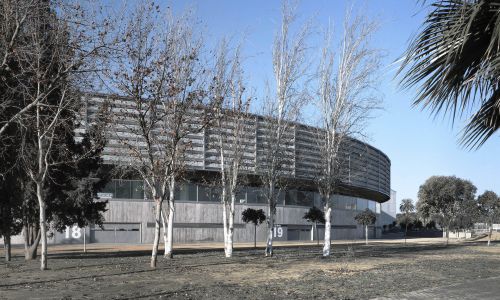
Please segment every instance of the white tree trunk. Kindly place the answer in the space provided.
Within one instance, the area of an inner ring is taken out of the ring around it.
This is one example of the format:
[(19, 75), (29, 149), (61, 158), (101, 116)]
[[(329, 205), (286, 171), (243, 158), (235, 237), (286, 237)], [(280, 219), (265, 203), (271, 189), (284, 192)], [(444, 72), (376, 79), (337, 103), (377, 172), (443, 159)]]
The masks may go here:
[(232, 257), (233, 251), (233, 246), (234, 226), (235, 202), (236, 198), (236, 195), (233, 191), (231, 194), (231, 201), (229, 209), (228, 223), (227, 234), (227, 239), (226, 252), (225, 254), (227, 258), (228, 258)]
[(37, 196), (39, 204), (39, 219), (41, 235), (41, 243), (42, 247), (41, 252), (41, 267), (40, 265), (41, 270), (47, 270), (47, 238), (46, 215), (46, 207), (44, 199), (43, 199), (41, 183), (37, 182), (36, 185)]
[(174, 208), (175, 203), (173, 197), (174, 191), (172, 188), (170, 191), (169, 207), (167, 231), (167, 239), (165, 247), (165, 252), (164, 257), (169, 258), (169, 259), (173, 258), (173, 226), (174, 220), (175, 206)]
[(488, 240), (488, 244), (486, 245), (490, 246), (492, 234), (492, 227), (490, 224), (489, 229)]
[(151, 266), (152, 268), (156, 268), (157, 260), (158, 249), (160, 237), (160, 220), (162, 212), (162, 202), (160, 199), (156, 199), (155, 216), (155, 229), (153, 247), (151, 261)]
[(365, 244), (368, 245), (368, 225), (365, 225)]
[(167, 238), (165, 242), (165, 252), (163, 256), (166, 258), (173, 258), (174, 254), (173, 250), (174, 248), (173, 243), (174, 245), (174, 228), (175, 206), (175, 198), (174, 200), (175, 192), (175, 179), (173, 176), (170, 180), (169, 188), (168, 209), (167, 235)]
[(227, 255), (228, 247), (228, 231), (227, 204), (224, 199), (224, 195), (225, 193), (223, 188), (222, 195), (222, 209), (223, 215), (222, 213), (223, 221), (223, 232), (224, 246), (225, 256), (228, 257)]
[(11, 261), (11, 239), (10, 235), (5, 235), (4, 238), (4, 245), (5, 257), (5, 261), (7, 262)]
[(331, 208), (328, 202), (325, 206), (324, 212), (325, 216), (325, 230), (324, 237), (323, 256), (325, 257), (330, 255), (331, 251)]
[(269, 218), (267, 223), (268, 225), (267, 239), (266, 243), (265, 256), (271, 256), (272, 258), (273, 252), (273, 239), (274, 219), (274, 214), (272, 210), (271, 205), (269, 205)]
[(161, 219), (162, 223), (163, 233), (164, 249), (167, 249), (167, 236), (168, 228), (167, 219), (168, 213), (165, 213), (164, 207), (162, 207), (161, 215)]

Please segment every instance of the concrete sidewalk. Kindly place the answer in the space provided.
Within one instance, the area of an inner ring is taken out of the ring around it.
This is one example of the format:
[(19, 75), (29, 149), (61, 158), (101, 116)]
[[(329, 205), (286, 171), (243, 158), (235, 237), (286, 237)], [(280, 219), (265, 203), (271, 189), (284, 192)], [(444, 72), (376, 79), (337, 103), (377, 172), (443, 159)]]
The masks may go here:
[[(94, 253), (131, 252), (151, 251), (152, 244), (114, 244), (92, 243), (86, 245), (87, 252)], [(178, 253), (188, 253), (212, 251), (223, 251), (223, 242), (205, 242), (203, 243), (181, 243), (183, 244), (174, 243), (174, 251)], [(49, 245), (48, 250), (50, 254), (58, 254), (79, 253), (83, 252), (83, 244), (61, 244), (57, 245)], [(322, 241), (319, 246), (316, 241), (274, 241), (273, 246), (277, 248), (289, 247), (322, 247)], [(414, 238), (406, 240), (409, 245), (416, 244), (434, 244), (445, 243), (445, 239), (439, 238)], [(372, 245), (385, 244), (404, 244), (404, 239), (375, 239), (368, 242)], [(364, 245), (365, 241), (358, 239), (356, 240), (338, 240), (332, 241), (332, 246), (339, 245)], [(254, 249), (254, 243), (234, 243), (234, 250)], [(15, 245), (12, 249), (13, 255), (23, 255), (24, 249), (22, 245)], [(265, 243), (263, 242), (257, 242), (257, 249), (265, 249)], [(163, 250), (163, 243), (160, 243), (159, 250)]]
[(402, 299), (412, 300), (427, 299), (456, 299), (473, 300), (480, 299), (487, 300), (500, 299), (500, 277), (491, 277), (493, 278), (471, 280), (467, 282), (463, 283), (439, 287), (406, 293), (401, 295), (377, 298), (377, 300)]

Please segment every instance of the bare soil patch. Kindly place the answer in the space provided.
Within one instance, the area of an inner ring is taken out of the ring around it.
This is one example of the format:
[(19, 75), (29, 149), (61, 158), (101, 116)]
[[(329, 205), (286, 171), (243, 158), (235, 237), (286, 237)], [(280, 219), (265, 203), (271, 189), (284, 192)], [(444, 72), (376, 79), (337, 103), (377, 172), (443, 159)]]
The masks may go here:
[(418, 290), (464, 282), (473, 279), (500, 276), (500, 245), (495, 244), (487, 248), (484, 243), (453, 244), (447, 247), (442, 244), (429, 244), (407, 245), (383, 243), (366, 246), (362, 245), (335, 245), (332, 257), (322, 259), (320, 247), (297, 247), (276, 249), (274, 258), (264, 258), (262, 250), (237, 250), (234, 258), (226, 259), (220, 251), (176, 255), (173, 260), (160, 259), (157, 270), (149, 268), (149, 252), (143, 251), (79, 253), (62, 253), (49, 255), (49, 271), (39, 271), (39, 261), (26, 262), (18, 255), (12, 263), (0, 263), (0, 298), (98, 299), (301, 299), (320, 298), (343, 299), (367, 299), (389, 295), (396, 295)]

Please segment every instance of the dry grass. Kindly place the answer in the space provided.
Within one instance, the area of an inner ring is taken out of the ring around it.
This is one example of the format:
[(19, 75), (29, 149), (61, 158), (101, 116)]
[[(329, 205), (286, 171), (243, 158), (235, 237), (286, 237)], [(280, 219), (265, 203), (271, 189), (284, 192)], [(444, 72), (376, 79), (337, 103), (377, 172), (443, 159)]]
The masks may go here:
[(479, 243), (456, 244), (445, 247), (441, 244), (414, 244), (406, 247), (399, 244), (380, 243), (368, 246), (358, 245), (335, 245), (332, 257), (322, 258), (318, 247), (285, 248), (277, 249), (273, 258), (263, 258), (261, 251), (247, 250), (236, 251), (233, 259), (225, 259), (220, 251), (177, 255), (174, 260), (161, 260), (157, 269), (153, 270), (148, 267), (148, 252), (133, 251), (107, 254), (103, 252), (80, 254), (59, 252), (48, 259), (51, 270), (44, 272), (38, 271), (38, 262), (25, 262), (18, 256), (14, 262), (0, 266), (0, 298), (29, 298), (33, 296), (55, 298), (113, 298), (117, 299), (138, 298), (149, 298), (156, 299), (161, 296), (182, 299), (261, 299), (324, 298), (342, 299), (349, 298), (364, 299), (391, 294), (396, 294), (478, 278), (500, 276), (500, 246), (487, 247)]

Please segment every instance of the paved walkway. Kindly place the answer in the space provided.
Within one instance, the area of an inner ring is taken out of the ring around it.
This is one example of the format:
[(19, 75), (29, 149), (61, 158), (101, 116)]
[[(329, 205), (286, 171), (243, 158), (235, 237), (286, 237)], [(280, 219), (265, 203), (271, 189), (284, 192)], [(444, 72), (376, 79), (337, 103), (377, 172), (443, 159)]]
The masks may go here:
[[(116, 252), (139, 251), (151, 251), (151, 244), (114, 244), (93, 243), (85, 245), (88, 252)], [(204, 242), (202, 243), (174, 243), (174, 249), (177, 253), (181, 253), (203, 251), (223, 251), (223, 242)], [(49, 254), (66, 253), (77, 253), (83, 251), (83, 244), (63, 244), (53, 245), (49, 244), (48, 249)], [(272, 244), (277, 248), (282, 247), (291, 247), (304, 246), (317, 247), (317, 241), (276, 241)], [(406, 240), (408, 244), (428, 244), (445, 243), (445, 239), (439, 238), (414, 238)], [(368, 241), (371, 244), (403, 244), (405, 239), (376, 239)], [(366, 241), (358, 239), (359, 240), (336, 240), (332, 241), (332, 245), (364, 244)], [(234, 243), (234, 249), (253, 249), (254, 243)], [(12, 251), (14, 255), (23, 255), (24, 249), (22, 245), (14, 245)], [(257, 242), (257, 249), (265, 249), (265, 242)], [(160, 243), (159, 248), (163, 250), (163, 243)], [(322, 245), (321, 240), (319, 245)]]
[(475, 300), (480, 299), (485, 300), (496, 299), (500, 299), (500, 277), (491, 277), (493, 278), (471, 280), (465, 283), (456, 284), (452, 285), (433, 288), (410, 292), (405, 294), (392, 297), (391, 296), (387, 297), (375, 298), (378, 300), (401, 299), (413, 300), (422, 299), (452, 299)]

